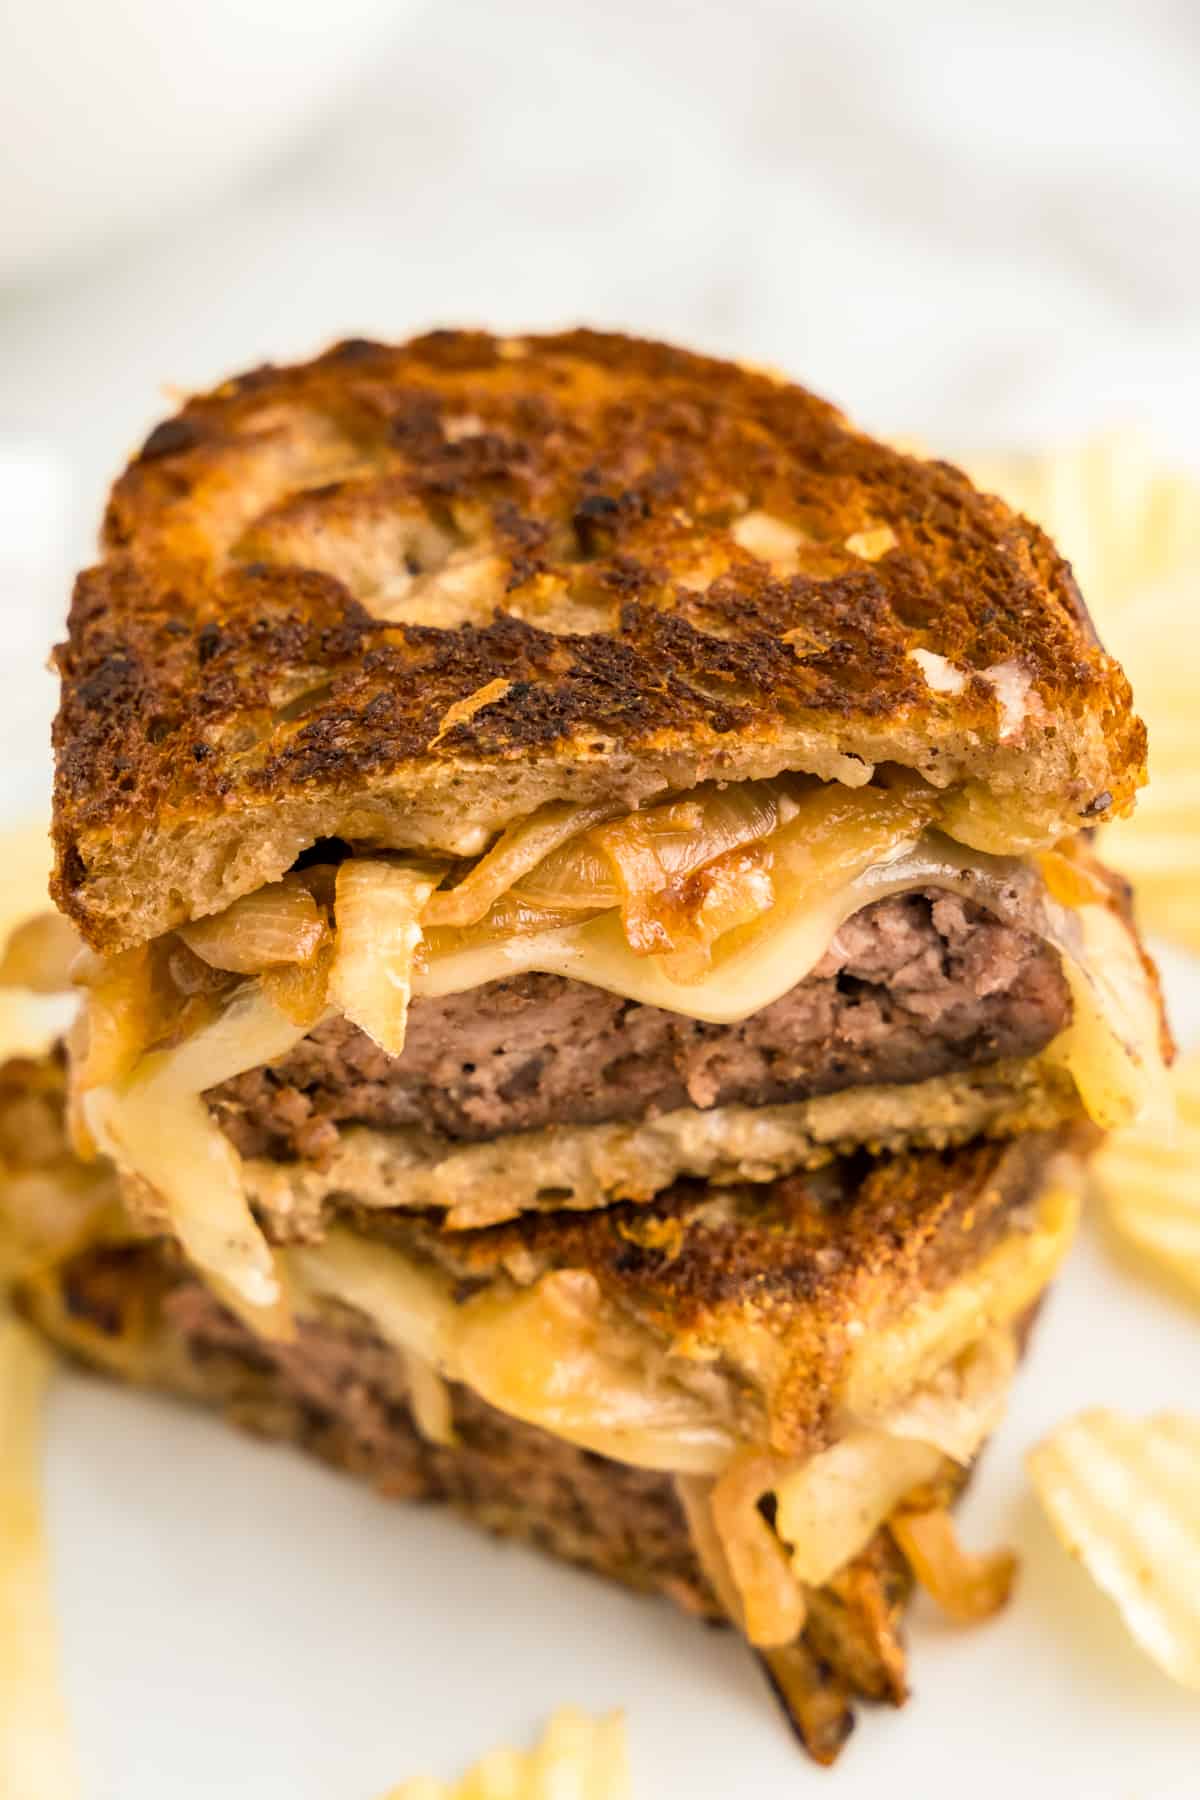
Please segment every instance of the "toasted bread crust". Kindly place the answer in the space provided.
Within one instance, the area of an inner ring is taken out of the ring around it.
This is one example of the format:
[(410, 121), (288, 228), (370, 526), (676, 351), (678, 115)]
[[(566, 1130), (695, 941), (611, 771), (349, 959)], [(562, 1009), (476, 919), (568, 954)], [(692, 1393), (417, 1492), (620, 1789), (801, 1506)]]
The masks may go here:
[(348, 1216), (359, 1231), (441, 1265), (455, 1277), (462, 1297), (499, 1279), (531, 1284), (551, 1270), (586, 1270), (613, 1307), (680, 1353), (739, 1371), (765, 1407), (771, 1444), (790, 1454), (808, 1453), (832, 1441), (860, 1340), (870, 1341), (978, 1269), (998, 1246), (1023, 1243), (1036, 1228), (1038, 1204), (1057, 1152), (1087, 1134), (1068, 1126), (999, 1143), (982, 1141), (943, 1152), (923, 1151), (875, 1160), (864, 1152), (819, 1170), (741, 1188), (682, 1181), (646, 1206), (618, 1203), (591, 1212), (526, 1214), (516, 1221), (465, 1233), (445, 1233), (427, 1216), (349, 1207)]
[[(1145, 737), (1120, 668), (1101, 651), (1070, 572), (1043, 534), (946, 464), (919, 462), (857, 433), (829, 404), (769, 376), (637, 339), (580, 331), (523, 341), (441, 331), (396, 348), (351, 341), (300, 367), (260, 369), (195, 400), (154, 431), (114, 489), (104, 526), (104, 561), (79, 577), (59, 663), (64, 693), (56, 728), (56, 897), (98, 948), (137, 942), (276, 876), (318, 836), (474, 852), (501, 826), (550, 797), (639, 799), (710, 776), (748, 777), (790, 766), (857, 783), (881, 760), (911, 764), (940, 787), (969, 784), (999, 798), (1030, 839), (1048, 841), (1129, 804), (1144, 771)], [(915, 649), (952, 662), (954, 693), (929, 685)], [(995, 670), (1016, 681), (1020, 705), (1006, 707)]]

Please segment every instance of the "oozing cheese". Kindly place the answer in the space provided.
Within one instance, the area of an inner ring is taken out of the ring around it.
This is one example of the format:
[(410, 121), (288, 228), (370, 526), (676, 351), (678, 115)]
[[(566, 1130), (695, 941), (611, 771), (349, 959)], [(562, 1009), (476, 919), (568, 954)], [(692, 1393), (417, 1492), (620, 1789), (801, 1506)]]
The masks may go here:
[[(681, 1473), (717, 1475), (740, 1445), (724, 1378), (703, 1361), (670, 1355), (645, 1327), (613, 1313), (586, 1272), (554, 1272), (529, 1288), (500, 1282), (460, 1304), (448, 1273), (340, 1226), (318, 1245), (280, 1252), (297, 1313), (320, 1312), (322, 1300), (335, 1300), (367, 1316), (383, 1339), (398, 1350), (412, 1352), (501, 1411), (589, 1449), (639, 1467)], [(962, 1443), (963, 1404), (992, 1405), (994, 1388), (1005, 1386), (1011, 1365), (988, 1364), (994, 1378), (974, 1388), (946, 1387), (944, 1372), (980, 1339), (1005, 1330), (1035, 1297), (1070, 1242), (1079, 1208), (1072, 1182), (1058, 1176), (1042, 1197), (1030, 1227), (1014, 1232), (940, 1292), (925, 1296), (915, 1310), (853, 1342), (844, 1374), (845, 1424), (911, 1440), (919, 1436), (955, 1456), (976, 1446)], [(923, 1409), (913, 1410), (916, 1392), (924, 1394)]]
[(649, 1469), (710, 1473), (726, 1464), (738, 1441), (720, 1407), (721, 1383), (701, 1367), (672, 1370), (649, 1336), (628, 1321), (615, 1328), (588, 1275), (565, 1270), (528, 1289), (489, 1290), (460, 1305), (454, 1302), (451, 1279), (389, 1247), (336, 1227), (319, 1246), (282, 1252), (296, 1310), (314, 1311), (322, 1297), (335, 1299), (366, 1315), (390, 1346), (415, 1353), (450, 1380), (463, 1383), (501, 1411), (602, 1455)]
[[(918, 1304), (921, 1323), (905, 1354), (867, 1360), (858, 1372), (853, 1350), (849, 1385), (865, 1412), (842, 1408), (840, 1440), (814, 1456), (784, 1459), (740, 1436), (725, 1378), (709, 1365), (670, 1355), (645, 1327), (611, 1312), (590, 1275), (558, 1270), (528, 1288), (512, 1287), (503, 1277), (463, 1304), (455, 1301), (449, 1275), (341, 1228), (319, 1246), (286, 1252), (289, 1287), (301, 1316), (334, 1300), (368, 1317), (381, 1337), (407, 1358), (415, 1355), (447, 1379), (465, 1385), (498, 1410), (596, 1453), (642, 1468), (674, 1474), (705, 1497), (704, 1515), (723, 1546), (722, 1563), (736, 1592), (726, 1603), (754, 1643), (787, 1642), (804, 1619), (799, 1583), (820, 1585), (860, 1552), (900, 1499), (938, 1473), (946, 1456), (966, 1464), (1001, 1417), (1015, 1360), (1013, 1323), (1030, 1298), (1020, 1247), (1045, 1240), (1061, 1255), (1075, 1220), (1074, 1197), (1069, 1185), (1046, 1193), (1032, 1233), (1020, 1232), (982, 1258), (976, 1268)], [(790, 1565), (791, 1595), (800, 1609), (785, 1626), (762, 1599), (766, 1589), (777, 1599)], [(778, 1495), (777, 1537), (767, 1528), (758, 1502), (766, 1491)], [(927, 1360), (931, 1329), (942, 1356), (931, 1368)], [(1040, 1275), (1048, 1274), (1047, 1259), (1034, 1256)], [(892, 1338), (904, 1345), (904, 1318)]]
[(628, 946), (615, 912), (576, 926), (498, 941), (483, 947), (433, 956), (414, 982), (414, 993), (437, 996), (464, 991), (507, 976), (530, 971), (559, 974), (665, 1010), (717, 1024), (737, 1022), (753, 1015), (803, 980), (827, 950), (839, 926), (855, 912), (879, 898), (920, 883), (924, 866), (914, 843), (887, 862), (868, 867), (828, 895), (790, 907), (781, 906), (743, 943), (717, 947), (711, 971), (696, 983), (681, 983), (667, 974), (660, 957), (636, 955)]
[[(1027, 919), (1059, 949), (1074, 999), (1074, 1020), (1048, 1053), (1065, 1064), (1091, 1117), (1104, 1128), (1129, 1123), (1164, 1088), (1157, 1001), (1128, 925), (1099, 900), (1068, 907), (1050, 896), (1032, 867), (970, 851), (933, 831), (864, 866), (861, 838), (822, 846), (823, 861), (759, 920), (717, 940), (710, 970), (696, 982), (674, 980), (665, 958), (631, 951), (615, 911), (554, 931), (510, 936), (428, 957), (413, 983), (416, 993), (439, 995), (463, 991), (527, 969), (560, 974), (663, 1009), (717, 1024), (737, 1023), (769, 1005), (811, 974), (845, 919), (886, 895), (932, 887), (963, 892), (1004, 907), (1023, 888), (1031, 901)], [(176, 1236), (200, 1269), (261, 1331), (286, 1332), (286, 1305), (268, 1247), (250, 1211), (236, 1153), (204, 1108), (204, 1092), (244, 1070), (278, 1060), (304, 1035), (253, 982), (239, 989), (219, 1019), (171, 1049), (152, 1051), (123, 1081), (87, 1095), (87, 1114), (95, 1139), (128, 1172), (143, 1179), (163, 1196)], [(832, 865), (841, 878), (821, 880)], [(381, 981), (388, 956), (381, 945)]]
[(250, 1209), (236, 1152), (200, 1097), (219, 1082), (286, 1054), (305, 1033), (267, 1001), (256, 983), (241, 988), (222, 1015), (178, 1046), (145, 1056), (132, 1074), (116, 1084), (95, 1089), (84, 1098), (88, 1125), (96, 1142), (122, 1170), (148, 1182), (163, 1199), (175, 1237), (221, 1298), (263, 1334), (278, 1337), (287, 1335), (291, 1324), (273, 1253)]
[[(1031, 873), (1024, 866), (963, 849), (936, 833), (929, 833), (817, 898), (777, 906), (760, 924), (717, 944), (711, 970), (694, 984), (673, 980), (658, 957), (636, 955), (628, 946), (615, 913), (582, 924), (433, 956), (414, 980), (414, 993), (437, 996), (460, 992), (529, 970), (557, 974), (682, 1015), (717, 1024), (739, 1023), (774, 1002), (809, 975), (829, 947), (840, 925), (859, 910), (892, 894), (930, 887), (982, 892)], [(1056, 1046), (1056, 1054), (1072, 1074), (1088, 1114), (1105, 1129), (1129, 1123), (1162, 1091), (1164, 1074), (1156, 999), (1128, 925), (1101, 902), (1066, 908), (1039, 888), (1047, 933), (1061, 953), (1074, 1004), (1074, 1021)]]

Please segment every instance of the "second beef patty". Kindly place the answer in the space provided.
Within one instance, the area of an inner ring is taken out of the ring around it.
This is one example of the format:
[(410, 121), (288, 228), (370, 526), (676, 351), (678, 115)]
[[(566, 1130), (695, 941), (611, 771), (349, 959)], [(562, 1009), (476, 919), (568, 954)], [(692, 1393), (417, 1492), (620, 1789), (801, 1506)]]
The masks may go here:
[(863, 1084), (911, 1082), (1001, 1058), (1037, 1054), (1070, 1020), (1070, 998), (1057, 955), (1037, 937), (952, 894), (912, 893), (881, 900), (846, 922), (813, 973), (777, 1001), (738, 1025), (702, 1023), (554, 975), (526, 974), (452, 996), (413, 1002), (404, 1053), (393, 1060), (341, 1018), (321, 1025), (277, 1065), (251, 1071), (211, 1092), (222, 1124), (244, 1155), (319, 1159), (335, 1146), (339, 1125), (415, 1126), (456, 1139), (482, 1139), (546, 1126), (643, 1119), (683, 1106), (784, 1103)]

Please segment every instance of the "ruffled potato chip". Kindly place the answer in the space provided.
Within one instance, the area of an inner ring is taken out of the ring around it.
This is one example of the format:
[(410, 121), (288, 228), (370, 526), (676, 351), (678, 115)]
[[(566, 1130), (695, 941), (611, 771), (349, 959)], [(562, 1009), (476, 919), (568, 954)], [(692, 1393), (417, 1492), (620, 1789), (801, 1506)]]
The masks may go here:
[(1166, 1413), (1135, 1421), (1101, 1408), (1079, 1415), (1057, 1429), (1030, 1453), (1026, 1463), (1035, 1488), (1060, 1540), (1116, 1605), (1136, 1641), (1167, 1674), (1183, 1685), (1200, 1691), (1200, 1420)]
[(1200, 1053), (1193, 1052), (1177, 1063), (1169, 1076), (1177, 1110), (1174, 1130), (1165, 1130), (1161, 1122), (1148, 1119), (1115, 1135), (1105, 1144), (1093, 1167), (1110, 1223), (1119, 1235), (1164, 1266), (1200, 1299)]
[(563, 1708), (550, 1719), (539, 1745), (526, 1754), (503, 1748), (491, 1751), (454, 1786), (427, 1778), (411, 1780), (389, 1791), (382, 1800), (629, 1800), (631, 1790), (623, 1715), (615, 1713), (597, 1721), (573, 1708)]
[(1071, 561), (1080, 586), (1105, 636), (1116, 629), (1119, 613), (1149, 590), (1171, 581), (1184, 569), (1200, 567), (1200, 480), (1166, 468), (1142, 434), (1128, 431), (1108, 434), (1056, 452), (967, 456), (965, 467), (976, 484), (996, 494), (1042, 526)]
[(1149, 731), (1151, 780), (1131, 818), (1103, 831), (1101, 853), (1135, 883), (1142, 924), (1200, 952), (1200, 713), (1195, 704), (1192, 658), (1186, 653), (1194, 592), (1200, 573), (1200, 478), (1165, 469), (1136, 433), (1104, 438), (1057, 454), (966, 459), (971, 476), (1043, 525), (1073, 564), (1080, 586), (1108, 647), (1124, 664)]
[(39, 1434), (42, 1403), (52, 1364), (50, 1352), (22, 1322), (5, 1312), (0, 1313), (0, 1524), (0, 1795), (41, 1800), (72, 1800), (78, 1793), (77, 1776), (58, 1679), (56, 1634), (41, 1515)]
[[(4, 953), (13, 934), (33, 918), (49, 911), (48, 883), (53, 858), (47, 823), (21, 827), (0, 833), (0, 867), (4, 868), (0, 889), (0, 958)], [(0, 1061), (15, 1055), (42, 1055), (66, 1027), (75, 1008), (72, 1001), (31, 991), (22, 984), (11, 986), (0, 984)], [(18, 982), (19, 971), (10, 972), (14, 982)]]

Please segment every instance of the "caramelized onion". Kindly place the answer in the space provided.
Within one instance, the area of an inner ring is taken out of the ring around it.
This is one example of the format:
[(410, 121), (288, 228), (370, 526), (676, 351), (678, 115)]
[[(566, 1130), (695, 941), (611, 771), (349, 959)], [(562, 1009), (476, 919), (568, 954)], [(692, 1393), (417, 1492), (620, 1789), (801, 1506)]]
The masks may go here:
[(566, 907), (557, 909), (536, 904), (528, 900), (520, 890), (514, 889), (495, 903), (484, 918), (475, 925), (460, 929), (437, 927), (423, 929), (423, 946), (429, 958), (443, 957), (496, 947), (513, 940), (518, 940), (577, 925), (586, 915)]
[[(423, 923), (427, 926), (463, 928), (481, 921), (493, 905), (518, 881), (592, 825), (606, 817), (612, 808), (580, 806), (552, 801), (536, 810), (528, 819), (508, 827), (497, 842), (456, 887), (433, 893), (423, 913)], [(564, 903), (554, 895), (557, 905)]]
[(0, 987), (24, 989), (34, 993), (49, 995), (69, 992), (73, 984), (72, 969), (81, 947), (79, 936), (72, 925), (59, 913), (48, 910), (23, 921), (9, 934), (0, 963)]
[(73, 1082), (80, 1093), (118, 1081), (130, 1072), (145, 1049), (169, 1030), (180, 1009), (180, 997), (169, 979), (160, 945), (135, 947), (106, 960), (87, 957), (82, 972), (87, 985), (83, 1017), (84, 1054), (73, 1061)]
[(178, 934), (190, 950), (210, 966), (238, 974), (256, 974), (275, 965), (311, 964), (329, 932), (310, 890), (297, 876), (290, 875), (239, 898), (221, 913), (178, 927)]
[(330, 997), (346, 1016), (390, 1056), (400, 1056), (404, 1045), (414, 959), (422, 937), (420, 918), (442, 872), (435, 865), (386, 861), (368, 858), (350, 858), (339, 866), (336, 885), (336, 947), (329, 979)]
[[(671, 979), (687, 984), (703, 980), (711, 967), (713, 945), (728, 932), (750, 924), (768, 912), (776, 902), (776, 890), (771, 871), (769, 845), (746, 851), (732, 851), (686, 880), (683, 906), (671, 909), (668, 926), (677, 947), (662, 957), (662, 967)], [(663, 909), (659, 909), (660, 922), (667, 923)]]
[(727, 853), (771, 836), (779, 827), (786, 788), (779, 782), (744, 782), (722, 787), (705, 783), (677, 802), (632, 814), (591, 834), (609, 860), (619, 889), (623, 928), (631, 949), (647, 956), (677, 948), (669, 920), (672, 899), (679, 910), (678, 888), (685, 879)]
[(608, 857), (595, 841), (593, 831), (580, 835), (549, 855), (516, 885), (513, 896), (534, 905), (571, 912), (603, 910), (619, 905), (621, 892)]
[(773, 868), (779, 887), (790, 903), (807, 896), (828, 892), (917, 837), (932, 821), (937, 803), (932, 791), (912, 787), (847, 789), (832, 783), (812, 788), (771, 841)]
[(329, 983), (334, 953), (332, 941), (325, 941), (309, 963), (281, 964), (264, 971), (259, 980), (263, 993), (291, 1022), (307, 1031), (317, 1023), (327, 1008)]
[(776, 1483), (776, 1531), (790, 1549), (791, 1566), (801, 1582), (820, 1587), (857, 1554), (905, 1496), (935, 1477), (942, 1463), (942, 1453), (934, 1446), (876, 1431), (856, 1431), (829, 1448), (795, 1467)]
[(1016, 1560), (1012, 1552), (1003, 1548), (986, 1554), (968, 1554), (959, 1544), (953, 1520), (946, 1508), (900, 1512), (889, 1521), (889, 1529), (917, 1581), (948, 1616), (959, 1623), (974, 1623), (992, 1616), (1008, 1600), (1016, 1574)]
[(742, 1600), (714, 1519), (711, 1504), (714, 1481), (710, 1477), (680, 1475), (675, 1478), (675, 1489), (687, 1523), (693, 1551), (709, 1584), (731, 1623), (745, 1634), (745, 1621)]
[(97, 1142), (122, 1168), (148, 1182), (164, 1198), (173, 1232), (187, 1255), (220, 1297), (262, 1334), (281, 1338), (290, 1331), (290, 1319), (273, 1254), (251, 1212), (242, 1183), (239, 1157), (201, 1098), (207, 1090), (251, 1068), (278, 1060), (304, 1033), (269, 1003), (255, 982), (244, 985), (214, 1021), (172, 1049), (151, 1052), (120, 1082), (91, 1091), (86, 1100), (87, 1122)]
[(712, 1517), (741, 1602), (745, 1634), (751, 1643), (764, 1649), (791, 1644), (803, 1626), (805, 1617), (804, 1593), (785, 1548), (759, 1508), (761, 1500), (776, 1487), (788, 1464), (769, 1452), (749, 1448), (737, 1454), (715, 1483), (711, 1497)]

